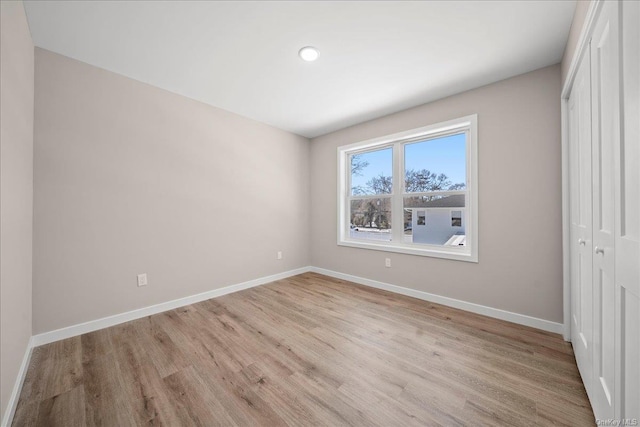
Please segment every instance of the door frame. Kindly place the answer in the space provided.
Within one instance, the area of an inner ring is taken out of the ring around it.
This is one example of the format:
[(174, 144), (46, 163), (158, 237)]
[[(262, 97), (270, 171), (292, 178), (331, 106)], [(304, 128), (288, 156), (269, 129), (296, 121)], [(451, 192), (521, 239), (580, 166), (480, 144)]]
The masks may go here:
[(570, 230), (569, 167), (569, 111), (568, 106), (569, 96), (574, 83), (580, 61), (589, 45), (594, 28), (596, 19), (604, 3), (604, 0), (591, 0), (585, 19), (569, 68), (568, 72), (562, 87), (561, 96), (561, 167), (562, 189), (562, 235), (563, 257), (563, 338), (567, 341), (571, 341), (571, 280), (570, 257)]

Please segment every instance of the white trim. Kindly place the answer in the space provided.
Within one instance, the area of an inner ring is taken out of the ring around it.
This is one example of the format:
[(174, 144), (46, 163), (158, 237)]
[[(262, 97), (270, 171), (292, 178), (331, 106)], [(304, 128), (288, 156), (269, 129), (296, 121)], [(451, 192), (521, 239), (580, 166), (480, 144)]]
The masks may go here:
[(523, 325), (555, 333), (562, 333), (563, 325), (559, 323), (472, 303), (386, 283), (312, 266), (307, 266), (229, 286), (135, 310), (87, 322), (32, 336), (29, 341), (10, 397), (8, 405), (3, 417), (1, 426), (6, 427), (11, 425), (30, 361), (33, 349), (38, 346), (83, 334), (184, 306), (269, 283), (308, 272), (313, 272), (340, 279), (416, 298)]
[[(439, 191), (416, 192), (406, 193), (401, 193), (402, 197), (408, 197), (429, 196), (443, 196), (441, 197), (456, 195), (465, 195), (469, 192), (466, 190), (441, 190)], [(371, 198), (371, 196), (368, 197)]]
[(563, 338), (567, 341), (571, 341), (571, 289), (569, 232), (570, 230), (569, 205), (569, 185), (568, 112), (567, 103), (575, 78), (580, 60), (588, 47), (595, 20), (605, 0), (593, 0), (589, 6), (570, 66), (561, 91), (561, 148), (562, 158), (561, 162), (562, 172), (562, 217), (563, 275)]
[(525, 315), (455, 299), (412, 289), (364, 278), (317, 267), (311, 267), (310, 271), (339, 279), (345, 280), (379, 289), (420, 299), (490, 317), (554, 333), (561, 334), (564, 328), (563, 324)]
[(28, 342), (27, 347), (14, 384), (2, 421), (2, 427), (7, 427), (11, 425), (17, 406), (24, 382), (34, 346), (33, 341), (34, 341), (32, 336)]
[(8, 405), (3, 417), (1, 427), (11, 426), (17, 405), (31, 357), (33, 348), (46, 344), (113, 326), (119, 324), (195, 303), (269, 283), (311, 271), (311, 267), (308, 266), (244, 282), (182, 298), (106, 317), (32, 336), (30, 339), (11, 394)]
[(568, 99), (577, 71), (580, 60), (585, 50), (588, 46), (592, 31), (595, 24), (595, 20), (605, 0), (592, 0), (589, 6), (579, 38), (575, 48), (573, 57), (571, 61), (567, 75), (563, 84), (561, 95), (561, 99)]
[(478, 262), (466, 249), (465, 247), (428, 245), (424, 244), (421, 248), (416, 245), (405, 245), (385, 243), (377, 243), (373, 240), (369, 241), (350, 239), (346, 239), (338, 243), (339, 246), (351, 247), (356, 248), (406, 254), (412, 255), (423, 256), (470, 262)]
[(394, 198), (392, 194), (385, 193), (383, 194), (359, 195), (354, 195), (348, 196), (349, 200), (357, 200), (376, 199), (383, 199), (387, 198), (389, 199)]
[(426, 126), (397, 133), (363, 141), (357, 142), (339, 147), (339, 151), (364, 152), (374, 147), (381, 148), (385, 145), (391, 145), (399, 141), (408, 142), (413, 139), (430, 138), (435, 138), (441, 135), (446, 135), (453, 131), (466, 127), (470, 127), (477, 118), (477, 114), (470, 115)]
[(562, 206), (562, 230), (563, 266), (563, 337), (565, 341), (571, 342), (571, 289), (570, 246), (570, 226), (569, 177), (568, 110), (567, 106), (568, 100), (564, 99), (561, 102), (561, 139), (562, 137), (561, 152)]
[(468, 196), (465, 203), (465, 213), (466, 219), (465, 232), (467, 243), (471, 248), (471, 258), (474, 262), (478, 262), (479, 252), (479, 179), (478, 168), (479, 162), (478, 151), (479, 143), (478, 114), (470, 116), (471, 125), (468, 131), (467, 158), (467, 174)]
[[(393, 144), (393, 167), (392, 176), (393, 184), (391, 208), (392, 224), (392, 242), (403, 242), (404, 236), (404, 209), (393, 208), (395, 207), (404, 205), (403, 194), (405, 190), (405, 179), (396, 179), (396, 177), (404, 177), (405, 159), (404, 160), (405, 144)], [(396, 213), (401, 211), (402, 215)], [(346, 202), (350, 205), (350, 201)]]
[(32, 337), (34, 347), (87, 333), (148, 316), (210, 299), (261, 285), (283, 279), (310, 271), (310, 266), (300, 268), (232, 285), (198, 294), (177, 299), (154, 305), (118, 314), (102, 318), (39, 334)]

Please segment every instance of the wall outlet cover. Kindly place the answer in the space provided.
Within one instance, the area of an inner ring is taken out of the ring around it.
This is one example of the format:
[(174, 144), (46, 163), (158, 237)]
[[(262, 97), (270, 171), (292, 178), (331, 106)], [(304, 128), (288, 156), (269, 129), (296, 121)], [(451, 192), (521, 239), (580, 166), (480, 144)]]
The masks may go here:
[(148, 274), (145, 273), (137, 275), (137, 283), (139, 287), (142, 286), (146, 286), (148, 283), (147, 275)]

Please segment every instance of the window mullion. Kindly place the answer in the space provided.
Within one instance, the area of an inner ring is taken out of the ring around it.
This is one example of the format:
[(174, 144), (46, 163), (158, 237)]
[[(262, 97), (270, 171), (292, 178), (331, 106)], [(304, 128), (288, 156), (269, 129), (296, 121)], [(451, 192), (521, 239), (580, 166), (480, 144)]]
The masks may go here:
[(435, 196), (444, 196), (457, 195), (466, 194), (468, 190), (449, 190), (433, 191), (419, 192), (415, 192), (405, 193), (404, 196), (412, 197)]
[(393, 144), (393, 173), (392, 218), (392, 241), (398, 243), (403, 243), (404, 225), (403, 203), (404, 181), (403, 173), (404, 161), (403, 145), (400, 143)]

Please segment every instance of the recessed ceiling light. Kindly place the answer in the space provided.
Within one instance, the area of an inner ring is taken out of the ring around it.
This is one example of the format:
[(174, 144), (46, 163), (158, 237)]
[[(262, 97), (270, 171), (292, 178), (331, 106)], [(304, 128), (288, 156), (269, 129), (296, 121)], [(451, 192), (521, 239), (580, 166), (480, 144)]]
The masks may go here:
[(319, 52), (315, 47), (309, 46), (308, 46), (301, 48), (299, 51), (299, 55), (304, 61), (311, 62), (316, 60), (319, 56)]

